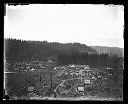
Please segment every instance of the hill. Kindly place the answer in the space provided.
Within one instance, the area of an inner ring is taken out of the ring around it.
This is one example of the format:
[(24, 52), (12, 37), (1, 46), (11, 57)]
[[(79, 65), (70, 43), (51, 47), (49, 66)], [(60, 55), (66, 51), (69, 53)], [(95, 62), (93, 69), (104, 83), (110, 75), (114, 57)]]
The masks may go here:
[(12, 60), (10, 61), (15, 60), (16, 62), (16, 60), (20, 61), (18, 60), (40, 60), (38, 61), (42, 60), (46, 60), (49, 57), (55, 57), (60, 53), (66, 53), (71, 54), (75, 52), (75, 53), (78, 52), (96, 53), (97, 53), (96, 50), (93, 49), (89, 47), (84, 44), (76, 43), (64, 43), (66, 44), (55, 42), (39, 41), (29, 41), (14, 39), (10, 39), (10, 38), (8, 39), (4, 39), (5, 43), (5, 56), (6, 60)]
[(89, 46), (92, 48), (96, 50), (98, 54), (99, 53), (107, 53), (112, 55), (123, 56), (124, 58), (124, 48), (113, 47), (99, 46)]

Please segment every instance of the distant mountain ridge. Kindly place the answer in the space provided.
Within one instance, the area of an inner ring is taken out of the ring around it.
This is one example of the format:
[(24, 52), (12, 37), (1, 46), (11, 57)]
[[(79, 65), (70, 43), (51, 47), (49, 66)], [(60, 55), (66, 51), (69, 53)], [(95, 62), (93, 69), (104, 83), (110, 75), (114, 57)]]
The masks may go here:
[(124, 48), (114, 47), (100, 46), (90, 46), (91, 48), (96, 50), (99, 54), (103, 53), (107, 53), (113, 55), (121, 56), (124, 57)]

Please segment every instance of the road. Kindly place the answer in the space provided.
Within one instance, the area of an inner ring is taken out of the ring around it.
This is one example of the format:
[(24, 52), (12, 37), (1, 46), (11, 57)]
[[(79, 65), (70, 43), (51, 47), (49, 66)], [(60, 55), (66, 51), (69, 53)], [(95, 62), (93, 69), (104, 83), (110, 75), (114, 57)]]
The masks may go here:
[[(80, 78), (70, 78), (72, 79), (61, 80), (63, 81), (59, 84), (58, 85), (54, 90), (54, 92), (56, 92), (58, 87), (61, 86), (62, 86), (66, 87), (63, 85), (65, 81), (69, 80), (78, 79), (82, 79)], [(59, 76), (63, 74), (66, 69), (67, 71), (67, 68), (63, 69), (65, 70), (60, 71), (52, 77), (54, 78), (52, 79), (55, 79), (56, 76)], [(75, 90), (76, 90), (76, 89), (75, 88)]]
[(63, 81), (59, 84), (58, 85), (56, 88), (55, 90), (54, 88), (54, 92), (56, 92), (57, 88), (60, 86), (64, 86), (63, 83), (67, 80), (61, 80)]

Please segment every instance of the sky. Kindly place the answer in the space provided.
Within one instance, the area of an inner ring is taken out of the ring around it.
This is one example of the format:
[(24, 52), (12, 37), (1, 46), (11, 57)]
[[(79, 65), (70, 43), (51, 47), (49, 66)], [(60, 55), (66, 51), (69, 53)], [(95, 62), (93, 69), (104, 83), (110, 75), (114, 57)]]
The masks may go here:
[(88, 45), (89, 46), (104, 46), (115, 47), (119, 47), (123, 48), (124, 46), (123, 34), (124, 18), (124, 6), (122, 5), (100, 5), (80, 4), (33, 4), (29, 5), (25, 5), (11, 6), (6, 5), (6, 15), (4, 18), (4, 38), (13, 38), (27, 40), (35, 40), (52, 42), (69, 43), (77, 42)]

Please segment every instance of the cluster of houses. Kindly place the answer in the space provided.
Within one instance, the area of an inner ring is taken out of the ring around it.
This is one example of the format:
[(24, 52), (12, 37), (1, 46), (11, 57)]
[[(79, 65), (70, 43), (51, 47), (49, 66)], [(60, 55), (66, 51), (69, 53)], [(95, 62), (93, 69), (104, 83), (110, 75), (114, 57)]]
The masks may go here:
[[(89, 85), (92, 83), (92, 80), (96, 80), (97, 79), (93, 76), (91, 80), (89, 73), (91, 71), (89, 65), (67, 65), (69, 66), (58, 67), (60, 68), (57, 67), (53, 69), (57, 69), (56, 70), (61, 68), (63, 70), (57, 75), (60, 76), (64, 74), (68, 76), (71, 76), (71, 78), (79, 78), (82, 84), (83, 83)], [(68, 90), (63, 90), (62, 93), (66, 93), (70, 91)], [(80, 88), (82, 87), (78, 85), (78, 87), (81, 87), (76, 90), (78, 90), (82, 89)]]
[(51, 60), (46, 61), (48, 62), (38, 61), (24, 62), (20, 62), (10, 63), (6, 63), (5, 66), (5, 71), (14, 72), (25, 72), (37, 70), (44, 70), (48, 68), (46, 67), (53, 65), (51, 66), (56, 66), (56, 63)]
[[(72, 78), (75, 77), (81, 77), (85, 79), (85, 83), (91, 83), (90, 79), (89, 75), (90, 77), (90, 73), (88, 72), (91, 72), (89, 65), (69, 65), (66, 67), (61, 67), (65, 70), (63, 70), (59, 73), (59, 77), (60, 76), (63, 74), (72, 76)], [(96, 79), (93, 75), (92, 79)]]
[(105, 72), (103, 72), (101, 71), (96, 69), (94, 70), (93, 68), (93, 70), (88, 66), (90, 65), (67, 65), (69, 66), (65, 66), (53, 68), (57, 70), (58, 69), (62, 69), (62, 71), (57, 75), (62, 76), (64, 73), (64, 75), (71, 76), (71, 78), (76, 78), (80, 79), (80, 83), (78, 84), (77, 82), (76, 85), (77, 86), (76, 89), (78, 91), (83, 91), (85, 90), (85, 86), (91, 86), (91, 84), (95, 81), (100, 78), (100, 79), (104, 80), (105, 78), (106, 80), (108, 75), (113, 75)]

